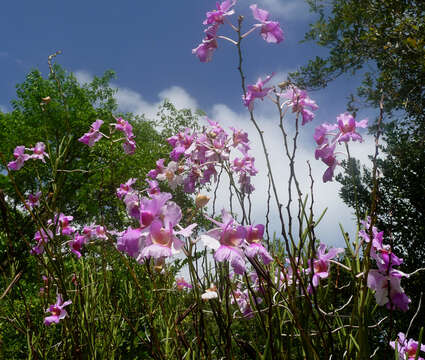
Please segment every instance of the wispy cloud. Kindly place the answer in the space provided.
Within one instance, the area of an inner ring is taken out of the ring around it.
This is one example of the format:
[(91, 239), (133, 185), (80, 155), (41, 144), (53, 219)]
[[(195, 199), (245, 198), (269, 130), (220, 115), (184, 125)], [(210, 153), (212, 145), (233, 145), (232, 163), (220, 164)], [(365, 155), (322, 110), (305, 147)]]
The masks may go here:
[(288, 20), (297, 20), (304, 19), (308, 18), (311, 14), (309, 11), (309, 7), (305, 0), (257, 0), (258, 5), (268, 11), (273, 15), (271, 16), (277, 16), (283, 19)]

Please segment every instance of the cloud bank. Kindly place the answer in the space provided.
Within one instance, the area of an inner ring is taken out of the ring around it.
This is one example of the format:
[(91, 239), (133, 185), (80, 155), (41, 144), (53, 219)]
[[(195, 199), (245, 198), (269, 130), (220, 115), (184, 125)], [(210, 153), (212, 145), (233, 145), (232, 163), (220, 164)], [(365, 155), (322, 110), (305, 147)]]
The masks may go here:
[[(322, 176), (327, 167), (320, 161), (314, 159), (315, 145), (312, 140), (314, 127), (329, 119), (316, 119), (314, 122), (300, 128), (295, 165), (297, 176), (303, 196), (309, 195), (311, 183), (309, 176), (307, 161), (309, 161), (314, 181), (314, 210), (317, 218), (327, 207), (327, 213), (316, 229), (316, 234), (321, 241), (331, 245), (344, 246), (344, 241), (339, 228), (340, 222), (346, 231), (354, 235), (355, 229), (355, 220), (352, 210), (347, 207), (338, 196), (340, 186), (337, 182), (323, 183)], [(255, 158), (255, 164), (260, 173), (252, 179), (256, 190), (252, 195), (252, 217), (253, 223), (265, 223), (266, 197), (268, 185), (266, 162), (258, 133), (250, 121), (248, 111), (238, 112), (223, 104), (214, 104), (208, 109), (204, 109), (210, 118), (217, 121), (228, 131), (230, 125), (248, 132), (251, 143), (251, 153)], [(285, 208), (288, 198), (288, 188), (289, 162), (285, 155), (282, 134), (278, 126), (278, 117), (271, 112), (272, 106), (266, 101), (255, 103), (255, 116), (263, 131), (268, 150), (281, 203)], [(138, 92), (128, 88), (112, 85), (118, 89), (117, 96), (119, 111), (126, 112), (132, 112), (139, 115), (145, 114), (149, 119), (155, 119), (159, 106), (166, 97), (179, 109), (186, 108), (197, 110), (199, 106), (195, 98), (180, 86), (171, 86), (159, 92), (157, 96), (157, 101), (149, 102)], [(374, 147), (374, 141), (372, 137), (364, 135), (365, 141), (361, 144), (355, 143), (349, 145), (352, 155), (367, 165), (370, 161), (367, 156), (373, 153)], [(229, 208), (227, 187), (225, 181), (217, 199), (216, 209)], [(280, 225), (275, 202), (272, 198), (270, 231), (280, 233)], [(285, 121), (285, 126), (290, 139), (294, 132), (294, 118), (290, 115)], [(87, 72), (79, 71), (75, 73), (79, 81), (87, 81), (93, 77)], [(298, 208), (292, 207), (292, 213), (296, 216)], [(296, 195), (293, 191), (292, 200), (296, 199)], [(284, 213), (287, 222), (286, 209)], [(281, 80), (281, 76), (275, 78)]]

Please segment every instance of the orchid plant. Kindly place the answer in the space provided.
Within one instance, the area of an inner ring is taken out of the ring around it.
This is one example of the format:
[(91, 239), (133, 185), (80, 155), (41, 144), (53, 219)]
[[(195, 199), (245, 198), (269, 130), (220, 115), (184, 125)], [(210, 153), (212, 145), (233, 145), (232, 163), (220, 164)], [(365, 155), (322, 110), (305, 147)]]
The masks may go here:
[[(103, 222), (85, 224), (51, 206), (56, 194), (48, 194), (41, 183), (35, 195), (21, 196), (24, 208), (38, 227), (28, 249), (43, 271), (42, 300), (49, 303), (54, 287), (58, 300), (46, 310), (52, 314), (44, 318), (43, 324), (61, 326), (72, 334), (71, 356), (77, 356), (83, 350), (96, 357), (96, 335), (90, 328), (91, 301), (105, 301), (111, 318), (118, 319), (110, 333), (113, 340), (118, 342), (120, 328), (126, 326), (154, 358), (251, 358), (274, 359), (304, 358), (313, 359), (350, 358), (355, 359), (373, 358), (377, 352), (394, 349), (396, 358), (418, 359), (425, 346), (401, 332), (394, 341), (394, 313), (407, 311), (414, 306), (400, 284), (412, 277), (397, 268), (404, 262), (384, 240), (384, 234), (376, 228), (373, 200), (369, 219), (364, 220), (353, 240), (343, 231), (346, 248), (330, 248), (316, 236), (315, 229), (325, 215), (314, 214), (313, 177), (308, 197), (303, 194), (294, 166), (299, 132), (310, 132), (317, 145), (314, 156), (327, 165), (322, 181), (331, 181), (344, 153), (335, 149), (339, 146), (363, 141), (360, 129), (367, 128), (367, 119), (357, 122), (352, 114), (345, 112), (338, 115), (334, 124), (323, 123), (313, 131), (309, 128), (318, 106), (306, 91), (287, 81), (273, 86), (274, 73), (246, 86), (241, 47), (249, 35), (256, 32), (268, 43), (276, 45), (284, 41), (284, 34), (279, 22), (271, 20), (270, 13), (253, 3), (249, 8), (256, 23), (243, 33), (244, 17), (239, 16), (236, 24), (231, 21), (237, 1), (225, 0), (206, 14), (204, 36), (201, 44), (192, 50), (202, 63), (211, 61), (220, 41), (226, 41), (235, 47), (239, 60), (243, 104), (258, 135), (267, 166), (267, 214), (275, 210), (280, 223), (280, 235), (270, 236), (268, 214), (263, 224), (251, 220), (251, 195), (255, 190), (252, 180), (258, 173), (251, 151), (253, 146), (245, 129), (225, 128), (209, 117), (201, 131), (184, 128), (165, 140), (170, 149), (168, 158), (156, 159), (156, 166), (143, 178), (130, 178), (114, 191), (126, 216), (126, 226), (119, 229), (106, 227)], [(278, 184), (263, 132), (256, 119), (255, 104), (258, 100), (270, 102), (277, 110), (284, 154), (289, 161), (288, 200), (285, 208), (277, 190)], [(93, 149), (100, 142), (120, 143), (126, 156), (134, 154), (137, 147), (132, 125), (120, 116), (108, 122), (97, 118), (76, 144)], [(37, 142), (34, 147), (17, 146), (7, 167), (10, 179), (31, 159), (56, 167), (71, 146), (71, 139), (57, 153), (47, 151), (44, 142)], [(215, 212), (216, 196), (223, 176), (228, 178), (229, 208), (222, 210), (218, 217)], [(122, 298), (111, 290), (118, 287), (114, 270), (122, 263), (127, 277)], [(380, 329), (380, 347), (385, 342), (386, 349), (371, 348), (369, 336), (376, 328)], [(179, 192), (191, 197), (191, 205), (185, 207), (177, 202)], [(288, 111), (295, 117), (295, 129), (293, 135), (286, 124)], [(225, 25), (234, 31), (235, 39), (218, 34)], [(99, 298), (93, 285), (101, 283), (106, 298)], [(31, 353), (37, 354), (39, 345), (30, 345)], [(176, 279), (175, 268), (184, 269)], [(102, 274), (101, 280), (94, 280), (94, 273)], [(142, 312), (133, 311), (141, 306)]]

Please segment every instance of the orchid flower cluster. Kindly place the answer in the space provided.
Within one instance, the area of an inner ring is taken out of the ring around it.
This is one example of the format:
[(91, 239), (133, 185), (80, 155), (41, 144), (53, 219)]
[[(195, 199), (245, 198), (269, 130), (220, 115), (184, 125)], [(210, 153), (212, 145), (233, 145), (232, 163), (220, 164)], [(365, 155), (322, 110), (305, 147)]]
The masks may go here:
[(401, 279), (408, 276), (408, 275), (392, 267), (402, 265), (403, 260), (394, 254), (390, 245), (383, 244), (383, 231), (379, 231), (374, 225), (371, 230), (370, 219), (362, 222), (364, 229), (360, 230), (359, 235), (366, 243), (370, 243), (370, 232), (372, 235), (372, 241), (370, 254), (371, 258), (375, 260), (378, 268), (369, 270), (367, 282), (369, 288), (375, 291), (375, 298), (378, 305), (385, 305), (389, 309), (398, 309), (404, 311), (408, 311), (408, 306), (411, 301), (401, 287)]
[[(124, 152), (128, 155), (134, 154), (136, 148), (135, 137), (133, 133), (132, 125), (120, 117), (116, 119), (116, 123), (112, 124), (116, 131), (122, 132), (124, 135), (124, 137), (114, 141), (119, 141), (124, 140), (122, 145)], [(90, 130), (77, 140), (91, 147), (103, 137), (110, 138), (99, 130), (104, 122), (105, 121), (98, 119), (92, 123)]]
[(118, 189), (117, 193), (123, 200), (127, 209), (128, 215), (135, 220), (137, 225), (134, 227), (130, 226), (124, 231), (118, 234), (117, 247), (120, 251), (125, 252), (139, 262), (143, 262), (148, 259), (152, 258), (158, 263), (162, 263), (164, 259), (169, 257), (181, 250), (185, 243), (179, 236), (185, 238), (190, 236), (197, 224), (192, 224), (185, 228), (182, 228), (179, 223), (182, 218), (182, 212), (179, 206), (175, 202), (171, 201), (172, 195), (164, 192), (148, 193), (149, 197), (142, 197), (140, 193), (131, 187), (134, 182), (131, 178), (126, 191), (123, 185)]
[(259, 224), (254, 226), (250, 225), (243, 226), (237, 223), (235, 219), (227, 212), (223, 208), (221, 217), (222, 223), (211, 218), (206, 217), (217, 226), (205, 234), (200, 236), (206, 246), (214, 250), (214, 257), (217, 262), (229, 262), (236, 274), (243, 275), (246, 270), (246, 259), (252, 259), (258, 256), (266, 266), (274, 260), (261, 243), (263, 239), (264, 229), (264, 225)]
[(44, 253), (44, 246), (55, 236), (64, 236), (69, 239), (67, 243), (72, 253), (76, 255), (79, 260), (82, 255), (81, 253), (83, 246), (93, 239), (106, 239), (105, 227), (98, 225), (84, 226), (81, 235), (71, 223), (73, 220), (73, 216), (67, 216), (62, 213), (58, 215), (55, 215), (53, 219), (48, 219), (46, 230), (42, 228), (34, 234), (34, 238), (36, 245), (31, 250), (31, 254), (35, 254), (40, 255)]
[[(15, 158), (15, 160), (8, 163), (8, 168), (11, 170), (18, 171), (23, 167), (25, 162), (31, 159), (40, 160), (45, 164), (45, 157), (49, 158), (49, 155), (45, 152), (46, 145), (42, 142), (37, 142), (33, 148), (27, 148), (23, 145), (15, 147), (13, 154)], [(32, 151), (32, 154), (26, 154), (25, 151)]]
[[(167, 181), (169, 186), (174, 189), (179, 185), (183, 185), (185, 193), (193, 193), (198, 185), (202, 185), (211, 182), (212, 176), (217, 181), (217, 166), (224, 166), (227, 171), (232, 172), (239, 175), (238, 181), (242, 192), (250, 193), (255, 189), (251, 183), (251, 176), (255, 176), (258, 172), (254, 165), (254, 158), (248, 154), (250, 148), (248, 136), (246, 132), (231, 127), (233, 134), (229, 135), (217, 122), (207, 119), (209, 125), (202, 133), (192, 132), (189, 128), (167, 139), (167, 142), (171, 145), (173, 149), (170, 154), (171, 161), (165, 167), (165, 159), (161, 159), (156, 162), (156, 169), (151, 170), (147, 175), (154, 180)], [(237, 149), (241, 152), (242, 157), (236, 157), (232, 160), (229, 158), (233, 147)], [(156, 183), (151, 183), (151, 188), (155, 188)]]
[(337, 124), (332, 124), (324, 123), (315, 128), (314, 138), (318, 146), (315, 152), (316, 159), (321, 159), (328, 167), (323, 176), (323, 181), (327, 182), (332, 180), (336, 166), (340, 164), (336, 157), (337, 153), (335, 151), (337, 144), (346, 143), (351, 140), (362, 142), (364, 138), (356, 131), (360, 128), (367, 128), (368, 119), (364, 119), (359, 122), (355, 121), (354, 116), (346, 112), (337, 116)]
[(420, 352), (425, 352), (425, 345), (420, 344), (416, 341), (412, 339), (407, 339), (404, 333), (400, 332), (397, 339), (394, 341), (390, 341), (390, 345), (393, 349), (397, 349), (398, 356), (398, 360), (416, 360), (414, 359), (420, 360), (424, 360), (424, 358), (420, 356), (416, 357), (416, 354)]
[[(238, 30), (227, 18), (235, 13), (233, 8), (236, 3), (236, 0), (226, 0), (221, 3), (217, 2), (217, 10), (210, 11), (206, 13), (206, 18), (202, 24), (209, 26), (204, 30), (205, 36), (200, 45), (191, 51), (196, 55), (202, 63), (211, 61), (213, 53), (218, 47), (218, 39), (223, 39), (229, 41), (233, 44), (238, 44), (233, 40), (223, 36), (217, 35), (220, 26), (224, 24), (225, 21), (228, 22), (233, 30), (238, 31)], [(251, 29), (241, 36), (242, 39), (257, 29), (260, 29), (260, 35), (267, 43), (279, 43), (284, 40), (284, 35), (279, 23), (275, 21), (271, 21), (269, 13), (262, 9), (258, 8), (256, 4), (250, 6), (253, 16), (259, 23), (254, 24)]]

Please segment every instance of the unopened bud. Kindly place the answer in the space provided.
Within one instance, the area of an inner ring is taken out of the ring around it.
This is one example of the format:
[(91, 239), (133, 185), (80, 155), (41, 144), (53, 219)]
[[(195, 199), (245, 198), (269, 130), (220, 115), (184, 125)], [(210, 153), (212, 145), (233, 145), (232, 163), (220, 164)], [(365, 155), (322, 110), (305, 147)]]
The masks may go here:
[(209, 201), (210, 199), (211, 198), (205, 195), (198, 194), (196, 197), (195, 204), (197, 208), (203, 208)]
[(278, 84), (278, 86), (279, 88), (283, 90), (283, 89), (287, 88), (290, 83), (288, 81), (284, 81)]

